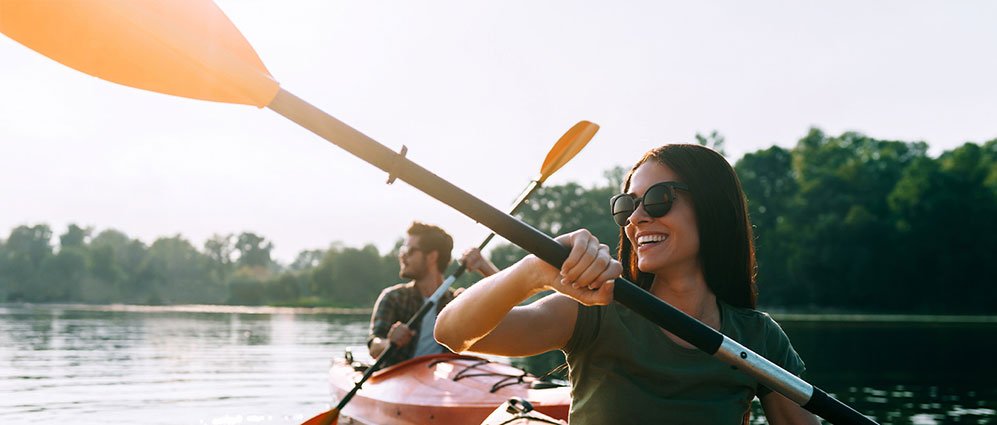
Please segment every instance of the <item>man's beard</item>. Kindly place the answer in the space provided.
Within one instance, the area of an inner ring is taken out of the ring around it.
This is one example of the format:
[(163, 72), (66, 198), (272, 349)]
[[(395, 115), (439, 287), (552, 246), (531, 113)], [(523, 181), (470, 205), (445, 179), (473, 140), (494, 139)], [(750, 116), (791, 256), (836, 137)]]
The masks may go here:
[(400, 272), (400, 277), (406, 279), (417, 280), (425, 276), (425, 267), (410, 267), (406, 270), (404, 266)]

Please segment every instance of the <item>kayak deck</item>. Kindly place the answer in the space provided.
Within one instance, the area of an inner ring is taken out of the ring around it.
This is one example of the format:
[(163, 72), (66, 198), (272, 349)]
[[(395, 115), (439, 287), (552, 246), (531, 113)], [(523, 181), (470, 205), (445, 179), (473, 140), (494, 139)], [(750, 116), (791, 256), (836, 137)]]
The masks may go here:
[[(498, 407), (511, 398), (519, 398), (529, 401), (538, 412), (560, 419), (566, 419), (570, 402), (570, 389), (565, 386), (553, 386), (518, 368), (477, 357), (453, 354), (440, 354), (411, 359), (374, 373), (341, 412), (353, 422), (340, 422), (361, 425), (424, 424), (429, 423), (478, 425)], [(346, 361), (336, 361), (329, 371), (331, 392), (336, 402), (351, 390), (363, 374)]]

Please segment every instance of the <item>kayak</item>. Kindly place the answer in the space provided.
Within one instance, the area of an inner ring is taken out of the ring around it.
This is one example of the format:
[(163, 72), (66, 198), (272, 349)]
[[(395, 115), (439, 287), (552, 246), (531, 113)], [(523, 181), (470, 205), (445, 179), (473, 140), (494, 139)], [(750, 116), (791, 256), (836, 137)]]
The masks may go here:
[[(438, 354), (414, 358), (375, 372), (341, 411), (341, 424), (398, 425), (411, 425), (433, 423), (459, 425), (479, 425), (498, 407), (512, 398), (527, 400), (537, 412), (559, 419), (567, 419), (570, 402), (570, 387), (541, 380), (521, 369), (475, 356), (452, 354)], [(334, 361), (329, 371), (329, 376), (334, 405), (353, 388), (363, 374), (363, 367), (350, 359)]]
[(504, 403), (495, 410), (480, 425), (533, 425), (544, 424), (567, 425), (566, 421), (556, 419), (533, 410), (532, 404), (521, 399), (514, 398)]

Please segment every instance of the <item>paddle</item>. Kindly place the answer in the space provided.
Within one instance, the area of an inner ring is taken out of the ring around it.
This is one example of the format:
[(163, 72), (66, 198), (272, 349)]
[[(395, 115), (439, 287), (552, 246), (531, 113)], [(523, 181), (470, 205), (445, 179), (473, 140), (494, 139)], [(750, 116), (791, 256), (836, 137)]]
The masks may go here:
[[(563, 135), (548, 153), (541, 167), (540, 174), (531, 182), (514, 203), (509, 214), (515, 214), (529, 196), (539, 188), (547, 178), (559, 169), (578, 153), (591, 139), (598, 130), (598, 125), (587, 121), (581, 121), (576, 124)], [(335, 407), (306, 421), (301, 425), (328, 425), (337, 423), (341, 411), (373, 373), (380, 368), (385, 360), (400, 347), (391, 342), (388, 348), (381, 353), (373, 365), (369, 367), (355, 385), (339, 402)], [(430, 309), (435, 308), (439, 300), (462, 274), (466, 269), (466, 264), (461, 263), (453, 275), (449, 276), (433, 294), (426, 300), (415, 314), (407, 321), (406, 326), (410, 329), (420, 322)], [(479, 246), (479, 250), (483, 249), (494, 236), (491, 232)]]
[[(548, 236), (489, 205), (284, 90), (274, 81), (250, 45), (216, 5), (209, 0), (80, 0), (70, 1), (0, 0), (0, 31), (17, 41), (61, 63), (100, 78), (130, 86), (184, 97), (268, 107), (340, 147), (476, 220), (512, 242), (558, 268), (566, 258), (569, 250)], [(771, 389), (835, 424), (874, 424), (871, 420), (815, 387), (620, 277), (616, 281), (613, 299), (704, 351), (737, 368)]]

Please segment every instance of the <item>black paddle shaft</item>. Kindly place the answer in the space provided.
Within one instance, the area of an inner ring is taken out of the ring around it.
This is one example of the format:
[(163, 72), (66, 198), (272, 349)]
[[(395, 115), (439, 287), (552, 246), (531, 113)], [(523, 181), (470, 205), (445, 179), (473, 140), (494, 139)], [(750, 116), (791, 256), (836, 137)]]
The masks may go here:
[[(404, 157), (286, 91), (282, 89), (268, 107), (367, 162), (389, 173), (389, 181), (398, 178), (477, 221), (508, 240), (559, 269), (569, 254), (569, 249), (533, 227), (493, 207)], [(616, 278), (614, 290), (614, 300), (707, 353), (718, 357), (757, 379), (766, 386), (781, 393), (816, 414), (838, 425), (851, 424), (876, 424), (874, 422), (820, 390), (796, 378), (795, 387), (780, 381), (792, 375), (758, 355), (738, 345), (740, 356), (720, 351), (721, 346), (732, 341), (722, 334), (657, 298), (623, 278)], [(778, 379), (768, 371), (773, 368), (781, 372)], [(766, 367), (760, 368), (749, 362), (764, 363)], [(791, 387), (804, 389), (795, 392), (784, 390)], [(816, 401), (810, 397), (818, 393)]]

